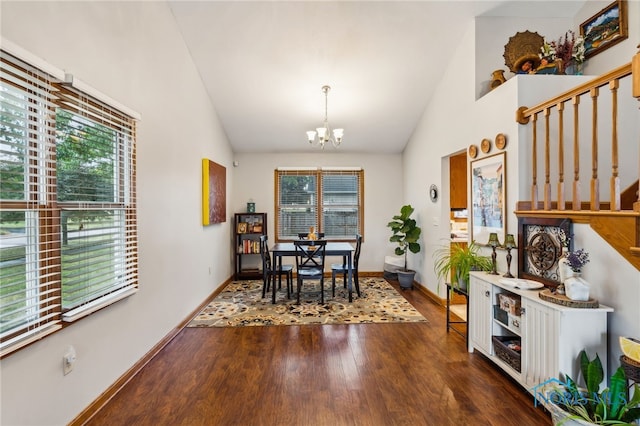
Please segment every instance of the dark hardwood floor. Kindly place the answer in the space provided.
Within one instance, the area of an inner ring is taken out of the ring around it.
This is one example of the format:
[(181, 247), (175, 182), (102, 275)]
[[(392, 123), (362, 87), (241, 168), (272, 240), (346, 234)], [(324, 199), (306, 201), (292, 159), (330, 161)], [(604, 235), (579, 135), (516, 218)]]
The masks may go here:
[(185, 328), (103, 408), (89, 421), (88, 425), (338, 425), (551, 425), (550, 417), (544, 410), (533, 406), (533, 397), (483, 356), (467, 352), (463, 336), (445, 330), (445, 310), (416, 290), (405, 290), (401, 293), (428, 319), (430, 323), (224, 328)]

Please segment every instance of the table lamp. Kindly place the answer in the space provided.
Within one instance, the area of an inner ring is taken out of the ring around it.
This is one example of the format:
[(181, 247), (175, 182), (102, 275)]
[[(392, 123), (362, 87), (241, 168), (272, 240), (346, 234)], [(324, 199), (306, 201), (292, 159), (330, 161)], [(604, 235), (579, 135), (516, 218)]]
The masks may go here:
[(511, 250), (517, 247), (513, 234), (507, 234), (505, 238), (504, 247), (507, 251), (506, 259), (507, 261), (507, 272), (502, 277), (513, 278), (515, 277), (510, 273), (510, 266), (512, 259)]
[(494, 275), (498, 275), (498, 273), (496, 269), (496, 259), (497, 255), (496, 251), (496, 247), (500, 246), (500, 243), (498, 239), (497, 233), (490, 233), (489, 242), (486, 244), (492, 247), (492, 253), (491, 257), (492, 261), (492, 270), (488, 273)]

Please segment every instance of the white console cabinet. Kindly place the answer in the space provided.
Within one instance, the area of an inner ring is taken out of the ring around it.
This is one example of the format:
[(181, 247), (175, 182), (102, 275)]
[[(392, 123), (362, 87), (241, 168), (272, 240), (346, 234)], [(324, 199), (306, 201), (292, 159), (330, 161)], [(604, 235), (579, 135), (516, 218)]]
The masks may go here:
[[(599, 355), (606, 373), (607, 359), (607, 314), (614, 309), (601, 305), (597, 308), (572, 308), (548, 302), (539, 298), (539, 290), (522, 290), (500, 282), (502, 275), (491, 275), (485, 272), (472, 272), (469, 289), (469, 352), (479, 351), (510, 375), (529, 391), (534, 387), (550, 378), (559, 378), (561, 373), (568, 374), (577, 380), (579, 371), (578, 355), (582, 349), (586, 349), (590, 357)], [(498, 309), (500, 305), (500, 294), (509, 299), (519, 301), (520, 307), (512, 311), (512, 315), (504, 316), (504, 311)], [(505, 350), (495, 346), (494, 338), (512, 343), (519, 343), (519, 358), (512, 356), (518, 352), (510, 352), (511, 356), (505, 356)]]

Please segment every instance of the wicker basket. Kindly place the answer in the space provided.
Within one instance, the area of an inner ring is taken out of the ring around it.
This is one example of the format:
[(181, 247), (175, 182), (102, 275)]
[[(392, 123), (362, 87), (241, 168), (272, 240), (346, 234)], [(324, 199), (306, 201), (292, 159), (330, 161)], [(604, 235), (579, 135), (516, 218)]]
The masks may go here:
[(508, 364), (511, 367), (518, 372), (521, 372), (521, 354), (507, 346), (509, 342), (516, 342), (520, 343), (520, 338), (512, 336), (492, 336), (494, 351), (497, 357)]
[(623, 354), (620, 358), (621, 365), (625, 373), (626, 379), (640, 384), (640, 364), (632, 359), (624, 355)]

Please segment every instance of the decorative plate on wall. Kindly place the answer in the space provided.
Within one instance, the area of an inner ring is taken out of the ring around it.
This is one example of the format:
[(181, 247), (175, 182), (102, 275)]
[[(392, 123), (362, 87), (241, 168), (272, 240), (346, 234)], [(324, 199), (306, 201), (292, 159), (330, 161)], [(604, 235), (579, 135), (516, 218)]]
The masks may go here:
[[(518, 277), (542, 282), (548, 287), (555, 287), (560, 284), (558, 269), (558, 263), (562, 250), (562, 239), (572, 233), (572, 223), (570, 219), (540, 218), (518, 218)], [(569, 250), (572, 251), (572, 240), (569, 240)]]
[(475, 145), (470, 145), (468, 149), (468, 153), (469, 157), (473, 159), (476, 158), (478, 151), (477, 146)]
[(503, 149), (506, 147), (507, 140), (505, 135), (501, 133), (499, 133), (498, 135), (497, 133), (495, 140), (495, 144), (497, 148), (502, 150)]
[(481, 149), (483, 153), (489, 153), (491, 149), (491, 141), (488, 139), (483, 139), (481, 142)]

